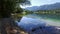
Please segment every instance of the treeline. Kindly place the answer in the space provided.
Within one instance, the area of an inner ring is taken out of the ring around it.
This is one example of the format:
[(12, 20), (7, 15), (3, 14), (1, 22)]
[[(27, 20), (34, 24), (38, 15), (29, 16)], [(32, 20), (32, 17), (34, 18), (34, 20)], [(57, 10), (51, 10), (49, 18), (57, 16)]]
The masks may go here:
[(32, 11), (26, 10), (24, 11), (26, 15), (27, 14), (45, 14), (56, 15), (60, 15), (60, 9), (56, 9), (54, 10), (44, 10)]
[(25, 10), (24, 9), (23, 14), (27, 15), (28, 14), (33, 14), (34, 12), (33, 11)]
[(38, 14), (47, 14), (58, 15), (60, 14), (60, 9), (55, 9), (57, 10), (39, 10), (33, 13)]

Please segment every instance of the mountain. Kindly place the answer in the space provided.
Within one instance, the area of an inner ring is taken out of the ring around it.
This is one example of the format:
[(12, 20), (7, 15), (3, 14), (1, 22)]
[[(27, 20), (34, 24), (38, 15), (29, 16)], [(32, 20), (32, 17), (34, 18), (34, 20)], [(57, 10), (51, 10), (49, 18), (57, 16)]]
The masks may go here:
[(55, 4), (51, 4), (39, 6), (35, 6), (24, 8), (27, 10), (33, 11), (42, 10), (47, 10), (58, 9), (60, 8), (60, 3), (53, 3)]
[(32, 6), (34, 7), (29, 7), (25, 8), (26, 10), (35, 11), (39, 9), (39, 6)]

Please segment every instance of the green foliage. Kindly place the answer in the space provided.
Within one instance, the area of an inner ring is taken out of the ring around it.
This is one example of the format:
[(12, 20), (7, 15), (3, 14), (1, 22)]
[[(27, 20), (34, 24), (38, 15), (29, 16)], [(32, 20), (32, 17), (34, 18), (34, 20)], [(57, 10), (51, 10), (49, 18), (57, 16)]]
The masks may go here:
[[(18, 10), (16, 11), (17, 13), (20, 11), (21, 12), (24, 11), (21, 9), (20, 5), (23, 5), (26, 4), (26, 5), (30, 3), (28, 0), (0, 0), (0, 15), (1, 15), (1, 17), (5, 18), (5, 17), (10, 17), (11, 16), (11, 13), (15, 12), (15, 10)], [(27, 2), (28, 2), (28, 3)], [(18, 11), (18, 12), (17, 11)]]
[(25, 12), (24, 10), (25, 14), (33, 14), (33, 11), (25, 10)]
[(51, 15), (60, 15), (60, 9), (56, 9), (52, 10), (39, 10), (33, 13), (40, 14)]

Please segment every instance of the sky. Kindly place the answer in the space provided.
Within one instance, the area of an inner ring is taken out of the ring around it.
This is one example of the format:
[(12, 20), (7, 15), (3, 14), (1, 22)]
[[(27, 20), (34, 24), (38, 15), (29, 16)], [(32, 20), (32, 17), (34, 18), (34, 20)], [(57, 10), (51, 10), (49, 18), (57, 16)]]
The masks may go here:
[(31, 4), (30, 6), (20, 6), (23, 8), (35, 6), (39, 6), (47, 4), (52, 4), (58, 2), (60, 2), (60, 0), (30, 0)]

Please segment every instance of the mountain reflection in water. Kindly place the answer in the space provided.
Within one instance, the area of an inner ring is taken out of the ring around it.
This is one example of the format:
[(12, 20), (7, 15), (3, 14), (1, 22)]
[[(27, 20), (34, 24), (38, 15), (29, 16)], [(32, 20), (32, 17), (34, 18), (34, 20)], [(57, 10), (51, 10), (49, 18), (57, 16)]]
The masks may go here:
[[(34, 29), (38, 29), (38, 30), (36, 30), (36, 32), (41, 31), (41, 29), (40, 28), (42, 27), (43, 30), (45, 30), (51, 34), (53, 34), (54, 32), (56, 32), (56, 29), (59, 29), (60, 27), (59, 26), (60, 26), (60, 20), (57, 17), (54, 16), (54, 17), (50, 15), (50, 16), (46, 16), (46, 15), (36, 15), (36, 14), (30, 14), (22, 17), (23, 17), (20, 22), (18, 22), (18, 26), (20, 26), (22, 28), (27, 31), (30, 32), (33, 29), (34, 32)], [(57, 33), (60, 34), (59, 32), (60, 32), (60, 30), (59, 31), (57, 30), (58, 31)], [(31, 33), (31, 34), (33, 34)], [(51, 16), (51, 17), (50, 16)], [(55, 18), (56, 18), (56, 19)], [(52, 32), (53, 32), (53, 33)], [(39, 34), (39, 33), (38, 33)]]

